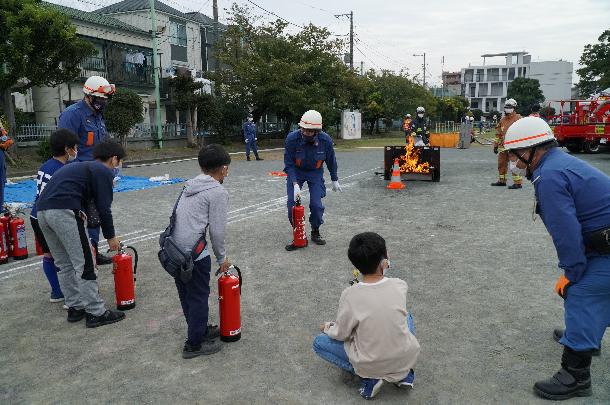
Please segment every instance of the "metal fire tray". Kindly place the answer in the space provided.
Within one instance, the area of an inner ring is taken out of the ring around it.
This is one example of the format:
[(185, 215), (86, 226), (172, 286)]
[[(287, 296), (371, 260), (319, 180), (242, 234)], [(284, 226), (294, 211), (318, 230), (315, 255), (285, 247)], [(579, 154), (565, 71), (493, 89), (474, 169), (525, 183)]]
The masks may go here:
[[(440, 147), (435, 147), (421, 146), (413, 148), (420, 149), (419, 162), (422, 163), (428, 162), (430, 165), (430, 169), (429, 173), (401, 173), (401, 180), (420, 180), (436, 182), (440, 182)], [(403, 164), (404, 160), (400, 159), (405, 153), (405, 146), (384, 146), (384, 179), (390, 181), (392, 168), (395, 159), (399, 157), (399, 164)]]

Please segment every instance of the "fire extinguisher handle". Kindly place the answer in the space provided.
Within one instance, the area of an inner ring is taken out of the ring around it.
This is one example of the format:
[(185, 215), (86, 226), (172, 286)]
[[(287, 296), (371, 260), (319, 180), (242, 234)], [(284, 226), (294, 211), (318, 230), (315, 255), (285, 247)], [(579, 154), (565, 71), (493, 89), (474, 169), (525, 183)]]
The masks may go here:
[(239, 286), (240, 294), (241, 296), (242, 280), (242, 275), (240, 270), (238, 266), (234, 265), (233, 264), (233, 268), (237, 271), (239, 282)]
[(134, 256), (134, 267), (133, 271), (134, 277), (134, 281), (136, 281), (136, 276), (139, 258), (138, 252), (137, 251), (133, 246), (125, 245), (122, 247), (125, 249), (129, 249), (133, 252)]

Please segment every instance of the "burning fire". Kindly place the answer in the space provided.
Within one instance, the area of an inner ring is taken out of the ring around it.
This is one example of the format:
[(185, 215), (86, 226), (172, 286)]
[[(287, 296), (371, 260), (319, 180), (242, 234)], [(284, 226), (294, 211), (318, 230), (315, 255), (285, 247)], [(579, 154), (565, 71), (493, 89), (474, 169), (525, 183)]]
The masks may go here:
[(414, 147), (413, 141), (410, 137), (409, 142), (405, 147), (405, 155), (400, 156), (399, 161), (405, 161), (400, 167), (400, 173), (430, 173), (430, 166), (429, 162), (419, 163), (421, 149)]

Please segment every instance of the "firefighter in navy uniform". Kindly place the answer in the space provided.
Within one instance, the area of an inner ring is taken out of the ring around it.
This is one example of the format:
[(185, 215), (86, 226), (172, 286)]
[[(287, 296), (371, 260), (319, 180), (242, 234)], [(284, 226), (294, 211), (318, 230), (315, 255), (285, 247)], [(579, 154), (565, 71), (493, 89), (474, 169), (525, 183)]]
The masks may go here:
[[(292, 208), (295, 204), (295, 199), (300, 198), (303, 185), (307, 182), (310, 198), (309, 208), (310, 212), (309, 221), (311, 225), (311, 241), (319, 245), (325, 245), (326, 241), (321, 237), (319, 229), (323, 222), (324, 207), (322, 200), (326, 194), (326, 188), (323, 175), (324, 171), (323, 167), (324, 161), (330, 173), (333, 191), (342, 191), (337, 174), (337, 163), (331, 137), (322, 130), (322, 117), (320, 113), (314, 110), (310, 110), (304, 113), (299, 123), (300, 129), (288, 134), (285, 143), (284, 160), (285, 166), (284, 170), (287, 174), (287, 196), (288, 218), (292, 225)], [(286, 245), (286, 250), (291, 251), (298, 248), (292, 244)]]
[(561, 336), (560, 342), (564, 347), (560, 369), (551, 379), (535, 382), (534, 391), (541, 397), (554, 400), (560, 400), (578, 396), (588, 396), (592, 394), (590, 373), (591, 357), (594, 350), (599, 350), (605, 330), (610, 324), (610, 177), (579, 159), (563, 152), (558, 147), (551, 128), (542, 118), (526, 117), (515, 122), (506, 133), (504, 145), (511, 161), (516, 163), (518, 168), (526, 170), (526, 176), (534, 185), (538, 212), (552, 238), (558, 256), (561, 273), (554, 290), (564, 299), (565, 332)]
[(429, 131), (427, 125), (427, 121), (425, 117), (425, 108), (421, 106), (416, 108), (417, 117), (412, 121), (411, 126), (411, 135), (413, 136), (414, 146), (422, 146), (429, 145)]

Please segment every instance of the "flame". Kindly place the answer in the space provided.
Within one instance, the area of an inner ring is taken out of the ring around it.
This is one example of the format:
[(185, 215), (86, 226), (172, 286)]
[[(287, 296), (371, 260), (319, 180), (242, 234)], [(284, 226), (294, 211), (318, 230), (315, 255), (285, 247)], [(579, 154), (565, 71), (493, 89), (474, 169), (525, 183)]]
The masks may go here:
[(405, 161), (400, 167), (400, 173), (430, 173), (430, 166), (429, 162), (419, 163), (421, 149), (415, 147), (412, 139), (410, 136), (409, 142), (405, 147), (405, 155), (400, 156), (398, 161)]

